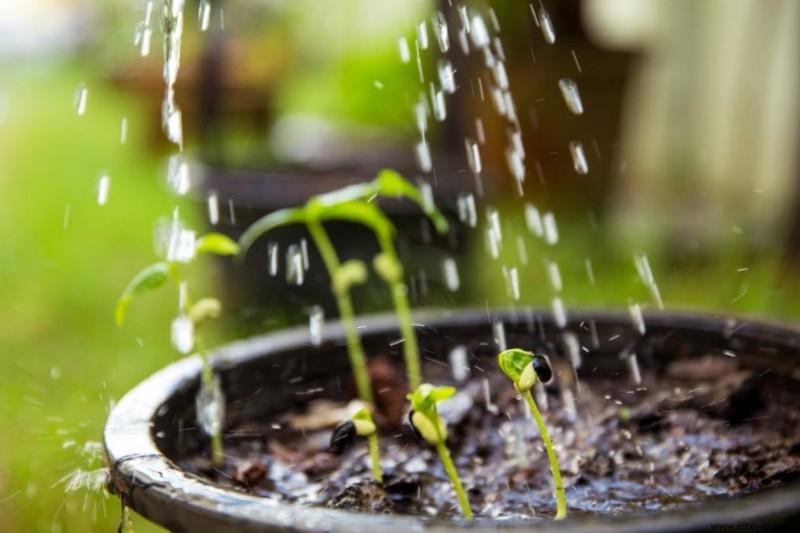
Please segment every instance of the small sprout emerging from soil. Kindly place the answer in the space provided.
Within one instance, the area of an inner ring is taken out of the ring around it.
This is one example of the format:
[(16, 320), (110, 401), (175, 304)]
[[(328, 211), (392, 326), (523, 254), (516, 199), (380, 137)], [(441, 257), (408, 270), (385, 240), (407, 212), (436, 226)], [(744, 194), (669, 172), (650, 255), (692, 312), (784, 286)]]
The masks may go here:
[(465, 518), (471, 521), (473, 514), (466, 493), (451, 458), (450, 453), (446, 445), (447, 431), (446, 422), (438, 415), (436, 404), (453, 396), (456, 392), (455, 387), (445, 386), (435, 387), (430, 384), (424, 383), (407, 396), (411, 403), (411, 409), (409, 413), (409, 421), (417, 436), (429, 444), (434, 445), (456, 493)]
[[(118, 300), (115, 310), (115, 320), (118, 326), (123, 326), (128, 308), (135, 297), (157, 289), (173, 280), (181, 289), (181, 296), (179, 300), (179, 315), (173, 323), (173, 334), (181, 338), (177, 345), (182, 352), (188, 352), (197, 344), (202, 361), (201, 384), (197, 399), (197, 414), (200, 425), (211, 437), (212, 460), (214, 465), (219, 468), (223, 463), (222, 432), (224, 425), (224, 399), (218, 377), (214, 376), (205, 348), (200, 339), (195, 340), (195, 332), (200, 324), (211, 318), (217, 318), (221, 313), (221, 304), (216, 298), (203, 298), (191, 304), (185, 289), (185, 276), (182, 265), (187, 261), (165, 260), (150, 265), (141, 270), (129, 283)], [(212, 254), (222, 256), (236, 255), (239, 251), (238, 243), (226, 236), (218, 233), (210, 233), (195, 239), (192, 257), (203, 254)], [(207, 417), (205, 412), (209, 407), (212, 414)]]
[(356, 437), (366, 437), (368, 441), (374, 479), (381, 484), (383, 481), (383, 476), (379, 461), (377, 428), (369, 411), (366, 407), (362, 407), (349, 418), (337, 425), (332, 434), (330, 444), (330, 450), (336, 454), (341, 454), (352, 444)]
[(545, 424), (530, 391), (538, 379), (545, 383), (552, 379), (552, 370), (546, 358), (521, 349), (510, 349), (500, 353), (498, 359), (501, 370), (511, 379), (515, 387), (525, 399), (534, 417), (546, 449), (554, 481), (557, 509), (555, 518), (559, 520), (567, 517), (567, 509), (564, 488), (554, 448)]

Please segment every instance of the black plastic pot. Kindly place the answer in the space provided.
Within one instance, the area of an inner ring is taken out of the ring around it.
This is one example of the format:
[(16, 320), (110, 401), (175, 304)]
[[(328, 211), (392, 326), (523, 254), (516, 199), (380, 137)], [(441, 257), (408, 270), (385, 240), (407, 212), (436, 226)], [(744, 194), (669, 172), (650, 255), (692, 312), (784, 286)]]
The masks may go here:
[[(712, 531), (717, 524), (778, 530), (800, 523), (800, 483), (795, 482), (743, 496), (711, 499), (664, 512), (643, 512), (620, 516), (575, 516), (561, 522), (495, 521), (480, 517), (472, 524), (399, 516), (358, 514), (322, 508), (285, 504), (217, 487), (176, 467), (176, 460), (204, 442), (195, 427), (194, 398), (198, 385), (200, 359), (192, 356), (163, 369), (132, 390), (113, 408), (105, 429), (105, 446), (111, 470), (110, 490), (134, 511), (174, 531), (254, 532), (259, 531), (380, 531), (384, 532), (519, 529), (574, 531)], [(690, 359), (712, 354), (735, 353), (740, 367), (752, 369), (770, 387), (779, 387), (800, 403), (800, 333), (787, 327), (711, 316), (680, 314), (645, 315), (646, 335), (640, 336), (627, 313), (574, 311), (565, 330), (555, 326), (549, 313), (528, 309), (502, 311), (476, 310), (426, 311), (415, 316), (422, 349), (431, 358), (444, 360), (454, 346), (468, 347), (471, 365), (494, 365), (500, 322), (508, 346), (535, 347), (547, 342), (560, 346), (564, 331), (571, 331), (589, 351), (577, 376), (618, 376), (622, 384), (629, 375), (628, 363), (619, 355), (635, 347), (642, 371), (660, 371), (677, 358)], [(227, 397), (228, 425), (254, 419), (269, 420), (269, 416), (318, 397), (343, 399), (342, 377), (350, 375), (340, 328), (332, 323), (324, 329), (322, 345), (313, 347), (307, 328), (289, 330), (228, 345), (214, 353), (214, 366), (221, 376)], [(401, 357), (391, 345), (398, 335), (393, 316), (361, 318), (361, 332), (368, 353), (380, 351)]]

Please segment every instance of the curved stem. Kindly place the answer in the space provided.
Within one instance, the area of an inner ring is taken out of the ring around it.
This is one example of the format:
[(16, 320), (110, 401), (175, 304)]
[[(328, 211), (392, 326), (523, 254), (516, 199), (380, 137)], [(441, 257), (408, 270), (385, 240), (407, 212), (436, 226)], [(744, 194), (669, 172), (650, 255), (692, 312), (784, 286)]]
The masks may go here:
[[(387, 280), (393, 301), (401, 334), (404, 340), (403, 347), (409, 390), (416, 390), (421, 383), (421, 368), (418, 345), (413, 326), (411, 310), (407, 294), (407, 286), (399, 280)], [(383, 253), (399, 266), (401, 265), (391, 238), (384, 235), (378, 235), (379, 245)]]
[(473, 514), (467, 496), (451, 458), (449, 451), (444, 442), (440, 442), (435, 446), (445, 470), (449, 477), (457, 495), (465, 519), (469, 520), (473, 520)]
[(555, 519), (564, 519), (567, 515), (567, 511), (565, 493), (558, 463), (555, 453), (554, 447), (543, 419), (529, 390), (522, 393), (529, 406), (538, 427), (547, 452), (549, 462), (554, 481), (556, 501), (557, 509)]
[[(345, 335), (349, 357), (356, 382), (359, 397), (372, 408), (375, 404), (371, 386), (366, 366), (366, 359), (355, 324), (355, 315), (351, 298), (348, 292), (337, 294), (333, 291), (336, 301)], [(319, 221), (315, 220), (307, 220), (307, 226), (332, 280), (341, 265), (338, 256), (328, 235)]]

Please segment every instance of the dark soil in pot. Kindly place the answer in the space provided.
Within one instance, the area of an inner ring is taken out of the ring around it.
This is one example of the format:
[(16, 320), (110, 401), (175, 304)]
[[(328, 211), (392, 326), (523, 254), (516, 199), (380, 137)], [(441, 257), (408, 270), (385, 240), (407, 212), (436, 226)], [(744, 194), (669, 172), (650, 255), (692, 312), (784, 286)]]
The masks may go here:
[[(436, 384), (455, 383), (460, 391), (446, 411), (451, 430), (448, 443), (480, 525), (551, 524), (555, 509), (550, 472), (541, 440), (510, 382), (496, 368), (498, 337), (505, 337), (506, 345), (547, 352), (557, 373), (553, 383), (538, 391), (537, 398), (553, 437), (564, 477), (570, 514), (564, 526), (597, 529), (598, 520), (623, 520), (612, 525), (625, 531), (626, 519), (641, 517), (664, 529), (709, 529), (715, 519), (721, 524), (736, 519), (734, 509), (773, 494), (790, 505), (767, 506), (744, 517), (775, 527), (797, 517), (800, 473), (800, 372), (797, 364), (799, 336), (788, 330), (706, 317), (656, 315), (646, 318), (647, 334), (638, 336), (626, 314), (589, 313), (577, 317), (563, 331), (553, 325), (547, 315), (531, 311), (489, 316), (485, 311), (418, 317), (420, 343), (426, 360), (425, 379)], [(217, 363), (228, 397), (229, 420), (225, 436), (226, 463), (221, 472), (210, 467), (206, 440), (194, 427), (193, 399), (197, 380), (186, 381), (152, 420), (156, 443), (171, 460), (194, 476), (239, 494), (302, 506), (355, 510), (359, 513), (410, 515), (431, 525), (461, 522), (455, 496), (433, 450), (417, 440), (404, 422), (404, 371), (391, 317), (369, 323), (362, 330), (380, 405), (376, 420), (381, 428), (381, 460), (386, 478), (383, 487), (372, 483), (365, 442), (336, 457), (327, 450), (332, 425), (342, 419), (341, 409), (353, 395), (345, 354), (333, 330), (321, 347), (309, 347), (307, 334), (299, 332), (291, 345), (269, 346), (245, 357), (222, 354)], [(470, 368), (465, 381), (455, 382), (451, 365)], [(453, 352), (466, 355), (466, 364), (453, 360)], [(576, 372), (568, 361), (583, 359)]]

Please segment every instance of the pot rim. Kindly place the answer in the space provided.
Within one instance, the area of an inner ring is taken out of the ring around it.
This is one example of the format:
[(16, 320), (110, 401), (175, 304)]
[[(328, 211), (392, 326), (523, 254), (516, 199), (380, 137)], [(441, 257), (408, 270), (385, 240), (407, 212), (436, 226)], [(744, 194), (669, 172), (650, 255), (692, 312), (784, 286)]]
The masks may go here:
[[(192, 355), (167, 366), (144, 380), (124, 395), (111, 411), (104, 430), (104, 443), (110, 471), (109, 490), (121, 498), (123, 503), (153, 521), (179, 532), (188, 516), (199, 517), (215, 531), (386, 531), (448, 531), (464, 527), (477, 531), (518, 526), (551, 530), (608, 532), (709, 530), (714, 524), (785, 524), (790, 519), (800, 517), (800, 482), (726, 499), (705, 501), (700, 505), (654, 513), (645, 512), (615, 516), (576, 516), (560, 522), (500, 521), (477, 517), (469, 526), (463, 521), (423, 520), (408, 516), (364, 514), (281, 502), (224, 489), (182, 470), (160, 451), (153, 433), (153, 420), (169, 398), (198, 379), (203, 364), (199, 355)], [(725, 333), (730, 332), (755, 339), (770, 339), (800, 352), (800, 331), (782, 324), (697, 313), (659, 312), (643, 314), (647, 325), (674, 327), (699, 332)], [(210, 354), (215, 368), (223, 370), (258, 355), (263, 356), (297, 346), (312, 346), (308, 327), (301, 326), (235, 342), (221, 347)], [(549, 311), (537, 308), (509, 309), (474, 308), (457, 310), (425, 310), (414, 313), (414, 324), (449, 326), (491, 324), (499, 320), (518, 320), (552, 316)], [(569, 323), (575, 325), (587, 320), (628, 324), (631, 319), (624, 310), (575, 310), (570, 312)], [(357, 317), (362, 337), (396, 331), (396, 319), (392, 313)], [(322, 333), (323, 342), (340, 339), (343, 333), (337, 321), (325, 323)]]

